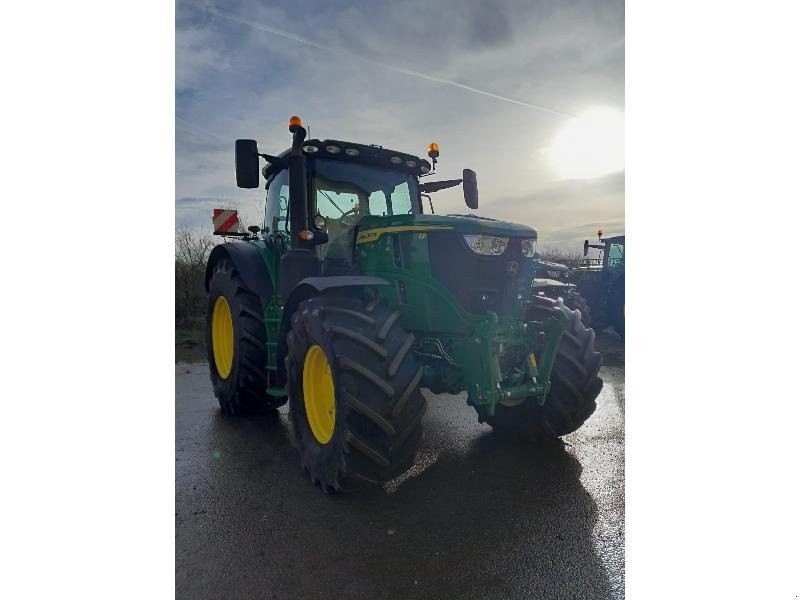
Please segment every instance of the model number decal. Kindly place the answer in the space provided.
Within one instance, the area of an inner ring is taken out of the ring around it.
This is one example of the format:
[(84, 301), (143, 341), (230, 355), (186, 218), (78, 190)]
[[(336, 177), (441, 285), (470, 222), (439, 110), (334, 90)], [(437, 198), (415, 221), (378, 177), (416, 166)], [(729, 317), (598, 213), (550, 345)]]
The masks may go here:
[(392, 233), (414, 231), (452, 230), (454, 227), (446, 226), (418, 226), (398, 226), (372, 229), (360, 231), (356, 240), (356, 244), (376, 242), (383, 233)]

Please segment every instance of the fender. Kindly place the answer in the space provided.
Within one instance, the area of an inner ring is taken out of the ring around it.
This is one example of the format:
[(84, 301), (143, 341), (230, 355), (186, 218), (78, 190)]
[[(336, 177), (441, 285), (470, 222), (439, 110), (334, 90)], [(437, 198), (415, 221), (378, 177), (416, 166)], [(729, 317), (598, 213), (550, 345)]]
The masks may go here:
[(247, 286), (260, 297), (262, 306), (266, 307), (272, 299), (274, 288), (268, 269), (257, 247), (253, 244), (245, 242), (228, 242), (214, 247), (208, 259), (205, 276), (205, 287), (207, 291), (215, 264), (225, 258), (229, 258)]
[(289, 294), (284, 303), (278, 339), (277, 356), (278, 378), (281, 383), (285, 383), (285, 369), (284, 360), (288, 351), (286, 338), (291, 325), (292, 316), (301, 302), (311, 297), (339, 289), (349, 289), (389, 285), (389, 282), (382, 278), (371, 276), (332, 276), (328, 277), (308, 277), (302, 280)]

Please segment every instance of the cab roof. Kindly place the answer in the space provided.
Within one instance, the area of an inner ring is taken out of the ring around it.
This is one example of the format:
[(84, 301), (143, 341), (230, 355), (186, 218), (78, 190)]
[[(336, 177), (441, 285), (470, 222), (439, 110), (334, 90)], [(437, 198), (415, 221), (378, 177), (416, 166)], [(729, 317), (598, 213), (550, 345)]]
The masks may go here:
[[(368, 145), (340, 140), (326, 139), (309, 139), (304, 142), (303, 149), (304, 155), (315, 158), (321, 158), (372, 165), (380, 167), (409, 173), (418, 176), (428, 174), (431, 170), (431, 166), (428, 161), (417, 156), (389, 149), (376, 145)], [(279, 156), (284, 157), (290, 155), (290, 150), (286, 150)]]
[(605, 243), (624, 244), (625, 236), (626, 235), (618, 235), (620, 236), (604, 237), (603, 236), (602, 241)]

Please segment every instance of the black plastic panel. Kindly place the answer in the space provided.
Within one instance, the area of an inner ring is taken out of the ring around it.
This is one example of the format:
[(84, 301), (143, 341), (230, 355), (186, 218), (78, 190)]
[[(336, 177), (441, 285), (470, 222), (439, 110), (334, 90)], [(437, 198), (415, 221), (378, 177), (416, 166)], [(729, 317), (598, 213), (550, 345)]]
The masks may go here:
[(462, 235), (456, 232), (432, 232), (428, 234), (432, 275), (447, 286), (467, 312), (480, 313), (491, 310), (500, 314), (509, 314), (512, 310), (517, 296), (534, 276), (535, 260), (521, 255), (521, 238), (511, 238), (504, 253), (499, 256), (486, 256), (475, 253), (467, 245)]

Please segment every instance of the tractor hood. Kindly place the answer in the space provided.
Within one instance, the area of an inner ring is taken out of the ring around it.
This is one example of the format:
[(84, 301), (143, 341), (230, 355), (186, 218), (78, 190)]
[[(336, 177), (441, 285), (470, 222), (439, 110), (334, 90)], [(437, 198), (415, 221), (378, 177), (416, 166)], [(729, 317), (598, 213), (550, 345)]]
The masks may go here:
[(538, 235), (535, 229), (528, 226), (495, 220), (490, 218), (467, 215), (450, 215), (423, 214), (419, 215), (397, 215), (388, 217), (366, 216), (360, 223), (359, 231), (361, 231), (393, 227), (414, 228), (418, 227), (422, 230), (430, 230), (434, 228), (441, 230), (453, 230), (463, 234), (482, 235), (493, 235), (505, 237), (523, 237), (536, 239)]

